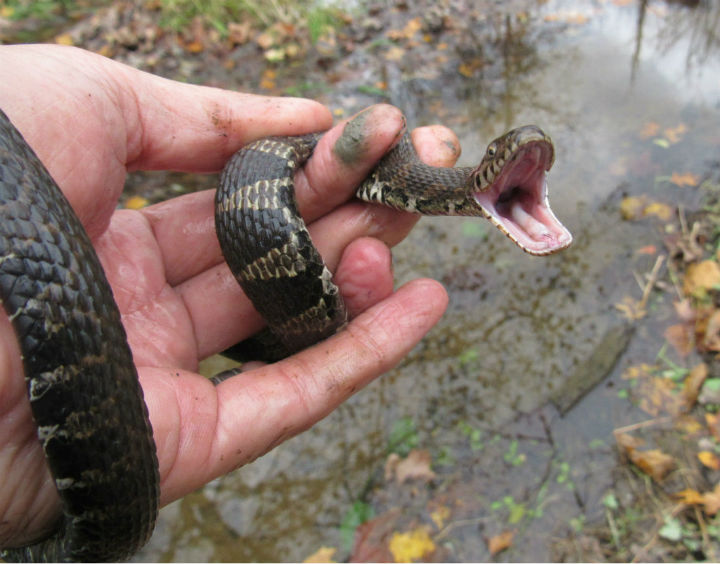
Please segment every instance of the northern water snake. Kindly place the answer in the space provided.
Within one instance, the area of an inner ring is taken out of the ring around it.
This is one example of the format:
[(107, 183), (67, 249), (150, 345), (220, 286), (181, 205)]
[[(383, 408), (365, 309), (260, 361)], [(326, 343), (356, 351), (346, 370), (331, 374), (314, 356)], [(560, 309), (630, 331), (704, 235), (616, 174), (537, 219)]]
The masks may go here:
[[(134, 553), (150, 536), (156, 519), (159, 480), (152, 431), (120, 317), (98, 258), (77, 217), (46, 169), (6, 116), (0, 110), (0, 297), (16, 332), (22, 353), (29, 399), (41, 442), (63, 504), (63, 515), (53, 535), (29, 547), (4, 549), (2, 557), (14, 560), (124, 560)], [(285, 349), (280, 356), (302, 349), (331, 334), (346, 322), (345, 310), (331, 276), (314, 247), (294, 202), (293, 173), (310, 155), (318, 138), (317, 134), (295, 138), (267, 139), (251, 143), (230, 160), (223, 174), (216, 205), (217, 230), (223, 251), (234, 273)], [(555, 218), (546, 203), (545, 172), (552, 164), (555, 152), (548, 138), (535, 126), (516, 130), (491, 143), (478, 169), (433, 169), (418, 162), (408, 138), (404, 138), (357, 191), (360, 198), (420, 213), (486, 216), (528, 252), (545, 255), (570, 245), (571, 235)]]

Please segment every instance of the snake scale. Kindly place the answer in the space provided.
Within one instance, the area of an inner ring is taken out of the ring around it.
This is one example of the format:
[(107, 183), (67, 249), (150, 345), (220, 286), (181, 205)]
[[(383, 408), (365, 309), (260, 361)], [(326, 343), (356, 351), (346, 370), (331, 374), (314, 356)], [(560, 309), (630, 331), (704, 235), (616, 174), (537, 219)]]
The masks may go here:
[[(0, 112), (0, 298), (16, 333), (21, 349), (29, 400), (38, 435), (62, 502), (62, 516), (51, 536), (26, 547), (6, 547), (1, 554), (7, 560), (102, 561), (127, 559), (148, 540), (157, 514), (159, 476), (151, 426), (118, 310), (98, 258), (78, 218), (44, 166), (4, 113)], [(216, 199), (216, 226), (223, 253), (241, 286), (267, 321), (270, 335), (267, 358), (277, 358), (305, 348), (337, 331), (347, 320), (343, 302), (296, 209), (293, 174), (311, 154), (319, 138), (318, 134), (292, 138), (269, 138), (246, 145), (226, 164)], [(525, 125), (492, 142), (477, 169), (439, 169), (420, 164), (407, 136), (390, 152), (357, 191), (358, 198), (422, 214), (475, 215), (487, 217), (527, 252), (543, 256), (569, 246), (572, 238), (548, 207), (545, 174), (555, 158), (552, 143), (537, 127)]]

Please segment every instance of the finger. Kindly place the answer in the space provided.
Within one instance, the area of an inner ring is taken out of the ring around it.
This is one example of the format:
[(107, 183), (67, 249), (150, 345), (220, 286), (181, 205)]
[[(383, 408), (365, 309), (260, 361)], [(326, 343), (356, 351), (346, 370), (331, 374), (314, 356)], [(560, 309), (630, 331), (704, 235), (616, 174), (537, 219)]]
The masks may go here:
[(197, 375), (153, 370), (143, 371), (142, 378), (159, 455), (162, 479), (161, 504), (168, 503), (212, 479), (256, 458), (284, 440), (306, 429), (328, 414), (351, 395), (399, 362), (439, 319), (447, 304), (447, 294), (439, 284), (430, 280), (416, 280), (408, 284), (352, 321), (345, 331), (284, 361), (230, 378), (215, 388)]
[(328, 109), (317, 102), (301, 98), (259, 96), (202, 86), (183, 84), (120, 65), (118, 69), (126, 79), (120, 83), (126, 87), (126, 102), (132, 109), (127, 120), (131, 128), (128, 134), (128, 169), (165, 169), (200, 172), (220, 170), (232, 154), (242, 146), (257, 138), (274, 135), (297, 135), (314, 131), (324, 131), (332, 124), (332, 117)]

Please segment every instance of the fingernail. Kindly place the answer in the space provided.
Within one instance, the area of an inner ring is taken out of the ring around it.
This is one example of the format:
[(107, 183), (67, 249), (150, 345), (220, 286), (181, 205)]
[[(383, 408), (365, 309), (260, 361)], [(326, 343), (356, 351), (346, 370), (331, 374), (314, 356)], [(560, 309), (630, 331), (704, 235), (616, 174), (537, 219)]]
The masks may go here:
[(366, 158), (369, 147), (368, 140), (377, 127), (386, 127), (389, 120), (400, 119), (401, 125), (397, 138), (401, 137), (405, 130), (405, 119), (396, 107), (385, 104), (379, 104), (368, 108), (360, 112), (346, 123), (340, 136), (334, 146), (334, 152), (343, 164), (350, 166)]

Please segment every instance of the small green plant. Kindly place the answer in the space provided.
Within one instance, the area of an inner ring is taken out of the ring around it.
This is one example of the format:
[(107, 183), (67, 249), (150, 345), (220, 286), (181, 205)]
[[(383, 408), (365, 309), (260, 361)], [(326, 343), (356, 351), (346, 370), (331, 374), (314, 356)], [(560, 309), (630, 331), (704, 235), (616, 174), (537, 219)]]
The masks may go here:
[(368, 504), (357, 499), (347, 511), (341, 523), (340, 528), (341, 539), (344, 549), (349, 551), (352, 547), (354, 539), (355, 531), (360, 525), (374, 517), (374, 509)]
[(409, 417), (405, 417), (398, 420), (393, 424), (388, 441), (388, 452), (393, 452), (405, 457), (412, 449), (417, 447), (419, 443), (419, 438), (414, 421)]

